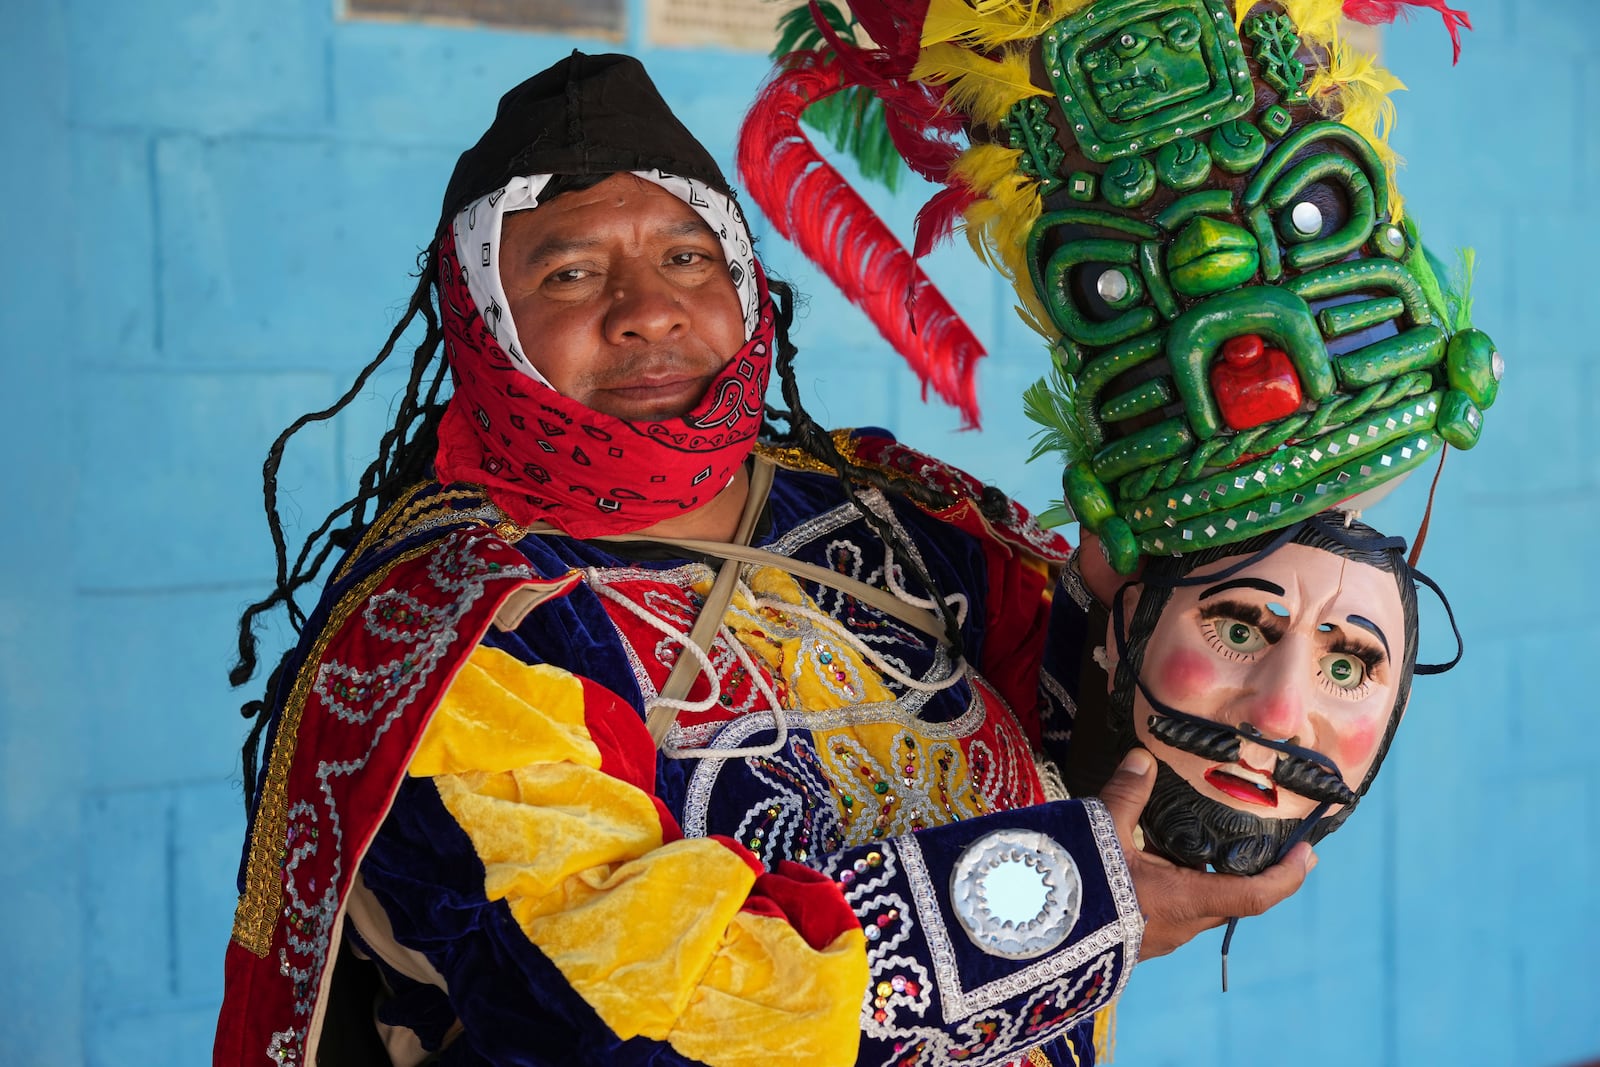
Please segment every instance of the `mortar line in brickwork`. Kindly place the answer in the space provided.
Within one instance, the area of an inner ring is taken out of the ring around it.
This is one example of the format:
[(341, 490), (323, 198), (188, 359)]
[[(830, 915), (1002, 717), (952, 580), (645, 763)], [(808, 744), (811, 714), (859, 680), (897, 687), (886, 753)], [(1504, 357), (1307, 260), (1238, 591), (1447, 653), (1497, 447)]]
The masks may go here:
[(151, 225), (151, 285), (152, 313), (152, 346), (156, 352), (164, 351), (165, 305), (164, 292), (164, 252), (158, 159), (159, 138), (152, 136), (147, 141), (147, 179)]
[(1586, 100), (1585, 91), (1586, 87), (1584, 74), (1585, 62), (1581, 57), (1570, 60), (1570, 85), (1571, 99), (1579, 101), (1580, 105), (1572, 109), (1569, 156), (1576, 165), (1569, 168), (1570, 180), (1571, 209), (1581, 209), (1585, 182), (1582, 164), (1585, 156), (1586, 132), (1585, 120), (1593, 121), (1593, 115), (1582, 107), (1581, 102)]
[(1509, 332), (1516, 336), (1522, 336), (1518, 267), (1521, 258), (1518, 239), (1519, 229), (1519, 220), (1515, 211), (1511, 209), (1502, 215), (1500, 224), (1503, 229), (1503, 238), (1507, 261), (1503, 273), (1505, 281), (1503, 298)]
[(164, 363), (157, 364), (147, 363), (126, 364), (92, 360), (74, 364), (77, 369), (87, 373), (138, 376), (146, 375), (173, 378), (182, 376), (274, 378), (314, 377), (327, 381), (334, 377), (325, 365), (272, 365), (267, 363), (243, 366), (232, 364), (184, 362), (180, 364)]
[(176, 804), (169, 799), (165, 814), (165, 858), (166, 892), (168, 995), (176, 996), (180, 988), (179, 935), (179, 911), (177, 901), (177, 893), (179, 882), (178, 833)]
[(1380, 808), (1383, 814), (1380, 910), (1380, 980), (1385, 993), (1381, 998), (1379, 1067), (1395, 1067), (1398, 1063), (1398, 941), (1397, 905), (1398, 877), (1397, 868), (1399, 801), (1398, 796), (1391, 796)]
[(344, 148), (368, 151), (383, 150), (408, 153), (418, 151), (447, 154), (452, 160), (462, 148), (457, 141), (440, 137), (421, 137), (411, 140), (364, 137), (335, 130), (316, 129), (298, 130), (277, 130), (256, 128), (210, 129), (169, 125), (110, 122), (73, 122), (68, 128), (73, 132), (101, 136), (143, 137), (158, 140), (191, 140), (213, 146), (252, 141), (273, 144), (305, 144), (328, 148)]
[(330, 128), (336, 125), (337, 105), (335, 91), (335, 49), (331, 34), (324, 40), (323, 87), (325, 104), (324, 113), (324, 120)]

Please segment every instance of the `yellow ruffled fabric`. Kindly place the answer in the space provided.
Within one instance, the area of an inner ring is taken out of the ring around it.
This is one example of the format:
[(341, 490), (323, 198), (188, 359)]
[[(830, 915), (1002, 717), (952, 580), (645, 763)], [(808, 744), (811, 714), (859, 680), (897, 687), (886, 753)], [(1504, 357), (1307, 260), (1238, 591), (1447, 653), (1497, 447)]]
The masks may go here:
[(621, 1039), (645, 1035), (715, 1067), (765, 1067), (776, 1047), (821, 1064), (850, 1064), (856, 1055), (860, 1006), (868, 980), (864, 935), (849, 929), (821, 951), (813, 950), (785, 920), (740, 911), (757, 877), (743, 859), (715, 840), (695, 839), (663, 844), (658, 812), (647, 793), (600, 770), (601, 755), (584, 726), (583, 685), (575, 676), (554, 667), (524, 664), (502, 651), (479, 647), (444, 696), (411, 764), (410, 774), (432, 778), (446, 808), (468, 835), (485, 866), (487, 899), (505, 900), (521, 929)]

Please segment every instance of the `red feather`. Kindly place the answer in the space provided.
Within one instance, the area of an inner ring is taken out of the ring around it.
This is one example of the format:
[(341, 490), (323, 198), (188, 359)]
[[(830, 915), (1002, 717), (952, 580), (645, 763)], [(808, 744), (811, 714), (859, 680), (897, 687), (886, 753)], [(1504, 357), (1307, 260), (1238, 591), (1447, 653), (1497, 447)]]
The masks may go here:
[(979, 418), (975, 386), (975, 363), (985, 354), (979, 341), (883, 221), (838, 172), (822, 158), (800, 127), (799, 117), (808, 104), (840, 90), (847, 81), (840, 65), (816, 53), (799, 53), (761, 91), (741, 127), (737, 165), (746, 190), (778, 230), (826, 273), (836, 286), (871, 319), (889, 343), (907, 360), (923, 385), (960, 410), (967, 427), (977, 427)]
[(1451, 37), (1453, 46), (1453, 62), (1459, 62), (1461, 50), (1460, 29), (1472, 30), (1472, 26), (1467, 12), (1448, 7), (1444, 0), (1344, 0), (1343, 12), (1349, 19), (1369, 25), (1392, 23), (1397, 17), (1410, 15), (1409, 9), (1415, 7), (1434, 10), (1440, 14)]
[(884, 104), (888, 131), (896, 149), (909, 168), (930, 181), (942, 183), (962, 149), (956, 139), (966, 131), (963, 116), (943, 108), (945, 89), (909, 81), (909, 74), (915, 64), (920, 44), (918, 33), (905, 33), (906, 24), (919, 28), (926, 11), (926, 0), (896, 7), (915, 8), (914, 23), (894, 23), (893, 32), (899, 36), (893, 48), (864, 49), (842, 38), (823, 15), (816, 0), (809, 0), (813, 21), (839, 66), (843, 85), (865, 87)]
[(967, 208), (979, 199), (978, 194), (965, 185), (958, 183), (939, 192), (920, 209), (916, 217), (914, 251), (914, 257), (920, 260), (953, 232), (956, 218), (963, 214)]
[(943, 184), (948, 181), (950, 168), (964, 149), (960, 139), (966, 130), (963, 117), (942, 107), (944, 87), (930, 88), (920, 83), (906, 83), (877, 93), (885, 107), (888, 133), (895, 147), (910, 169), (929, 181)]

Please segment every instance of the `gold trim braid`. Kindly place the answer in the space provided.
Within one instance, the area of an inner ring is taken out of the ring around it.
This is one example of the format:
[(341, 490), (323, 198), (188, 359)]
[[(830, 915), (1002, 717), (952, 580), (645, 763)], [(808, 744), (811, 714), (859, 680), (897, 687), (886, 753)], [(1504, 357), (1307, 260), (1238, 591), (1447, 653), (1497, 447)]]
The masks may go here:
[(429, 543), (404, 553), (358, 583), (338, 601), (297, 674), (275, 736), (251, 834), (244, 893), (240, 896), (233, 927), (233, 940), (262, 959), (269, 954), (277, 918), (282, 906), (282, 880), (280, 874), (286, 848), (287, 809), (286, 796), (289, 773), (296, 748), (298, 730), (309, 690), (330, 643), (342, 631), (347, 621), (384, 581), (393, 568), (437, 549), (437, 543)]

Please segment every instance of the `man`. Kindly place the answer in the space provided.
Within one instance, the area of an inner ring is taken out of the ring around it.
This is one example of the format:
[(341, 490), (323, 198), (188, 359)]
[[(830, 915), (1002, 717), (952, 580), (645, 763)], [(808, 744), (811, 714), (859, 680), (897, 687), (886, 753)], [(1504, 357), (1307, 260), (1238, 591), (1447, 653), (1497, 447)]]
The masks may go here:
[[(1152, 777), (1148, 758), (1131, 758), (1098, 800), (1049, 800), (1030, 751), (1038, 744), (1037, 682), (1050, 576), (1065, 547), (963, 475), (878, 435), (822, 434), (795, 403), (787, 291), (762, 274), (732, 192), (709, 156), (672, 117), (635, 60), (576, 55), (509, 92), (486, 135), (458, 163), (412, 309), (429, 324), (393, 429), (346, 512), (348, 552), (308, 617), (292, 601), (330, 550), (307, 548), (291, 569), (282, 551), (278, 588), (242, 619), (240, 682), (254, 670), (253, 616), (285, 601), (304, 636), (275, 670), (246, 754), (252, 818), (215, 1058), (224, 1064), (355, 1062), (376, 1034), (393, 1064), (1088, 1062), (1087, 1022), (1119, 992), (1139, 956), (1161, 955), (1227, 915), (1256, 913), (1295, 891), (1311, 862), (1308, 848), (1249, 880), (1181, 870), (1127, 846)], [(775, 355), (791, 408), (783, 443), (756, 447), (765, 387)], [(455, 383), (440, 405), (439, 340)], [(249, 766), (263, 734), (268, 750), (258, 777)]]

